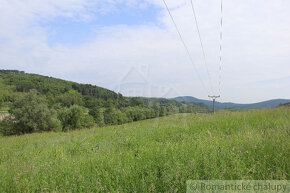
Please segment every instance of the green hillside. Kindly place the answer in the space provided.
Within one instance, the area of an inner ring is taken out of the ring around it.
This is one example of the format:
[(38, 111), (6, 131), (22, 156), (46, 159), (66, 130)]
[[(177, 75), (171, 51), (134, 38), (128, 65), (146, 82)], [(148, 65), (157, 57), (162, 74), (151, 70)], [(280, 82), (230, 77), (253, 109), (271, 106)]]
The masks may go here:
[(281, 107), (272, 109), (236, 112), (220, 111), (214, 116), (210, 114), (178, 114), (160, 118), (142, 121), (116, 126), (74, 131), (65, 133), (46, 133), (7, 137), (0, 137), (0, 192), (185, 192), (185, 180), (209, 179), (230, 180), (244, 179), (253, 180), (289, 180), (290, 166), (290, 142), (289, 138), (290, 120), (290, 107)]
[(100, 126), (121, 124), (179, 113), (208, 112), (209, 110), (206, 105), (198, 104), (189, 104), (161, 98), (125, 97), (118, 93), (97, 86), (86, 84), (80, 84), (55, 78), (33, 74), (29, 74), (22, 71), (12, 70), (0, 70), (0, 112), (4, 112), (9, 111), (9, 118), (14, 120), (7, 120), (3, 123), (0, 122), (0, 135), (8, 135), (47, 131), (65, 131), (92, 127), (96, 125)]
[[(58, 102), (68, 106), (75, 104), (82, 104), (82, 102), (84, 106), (90, 106), (96, 101), (92, 101), (94, 97), (94, 99), (98, 99), (98, 105), (102, 106), (104, 102), (116, 103), (118, 98), (123, 101), (122, 96), (112, 91), (100, 87), (87, 84), (80, 84), (51, 77), (43, 76), (41, 75), (24, 73), (23, 71), (11, 70), (0, 70), (1, 92), (3, 86), (9, 89), (10, 93), (12, 92), (17, 93), (21, 93), (30, 91), (31, 89), (35, 89), (43, 95), (45, 95), (49, 101), (49, 102), (54, 103)], [(63, 100), (68, 95), (75, 95), (75, 97), (82, 97), (82, 101), (76, 101), (72, 96), (70, 100)], [(13, 100), (11, 96), (7, 95), (5, 99), (2, 93), (2, 101), (6, 102), (10, 102)]]

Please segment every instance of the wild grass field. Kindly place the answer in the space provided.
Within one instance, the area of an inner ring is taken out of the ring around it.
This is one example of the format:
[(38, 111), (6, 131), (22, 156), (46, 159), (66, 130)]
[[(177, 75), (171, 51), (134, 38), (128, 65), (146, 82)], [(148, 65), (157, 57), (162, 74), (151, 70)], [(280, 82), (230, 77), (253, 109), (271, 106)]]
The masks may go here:
[(235, 179), (261, 180), (266, 179), (289, 180), (290, 146), (290, 107), (280, 107), (274, 109), (239, 111), (234, 112), (226, 111), (221, 111), (214, 115), (208, 114), (179, 114), (161, 118), (148, 120), (121, 125), (62, 133), (43, 133), (9, 137), (0, 137), (0, 192), (185, 192), (185, 181), (191, 179), (225, 179), (230, 180)]

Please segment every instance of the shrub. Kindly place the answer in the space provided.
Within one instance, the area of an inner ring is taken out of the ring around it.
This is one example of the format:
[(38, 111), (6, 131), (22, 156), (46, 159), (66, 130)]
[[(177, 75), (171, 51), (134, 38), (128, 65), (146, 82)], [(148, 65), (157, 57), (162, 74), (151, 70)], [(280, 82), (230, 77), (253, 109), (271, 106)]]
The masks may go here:
[(95, 123), (99, 126), (104, 126), (105, 122), (104, 121), (104, 114), (102, 109), (97, 107), (95, 107), (89, 110), (89, 114), (94, 118)]
[(94, 126), (95, 124), (94, 118), (90, 115), (86, 114), (84, 114), (81, 118), (81, 127), (86, 128), (90, 128)]
[(114, 125), (118, 123), (116, 111), (116, 109), (112, 107), (107, 108), (104, 112), (104, 121), (106, 125)]
[(64, 106), (69, 107), (72, 105), (83, 105), (83, 101), (82, 96), (79, 92), (72, 90), (69, 91), (63, 94), (58, 97), (57, 101), (64, 105)]
[(15, 132), (19, 134), (24, 133), (30, 133), (40, 131), (50, 131), (57, 130), (59, 123), (57, 120), (55, 111), (51, 111), (48, 107), (46, 101), (40, 96), (38, 94), (35, 90), (31, 90), (30, 92), (17, 98), (12, 105), (9, 111), (13, 124)]
[(64, 131), (77, 129), (86, 128), (92, 127), (94, 124), (94, 118), (85, 111), (87, 111), (86, 108), (80, 106), (74, 105), (69, 108), (64, 108), (60, 110), (59, 109), (58, 118), (61, 120), (62, 124), (62, 130)]
[(6, 136), (13, 135), (14, 135), (18, 132), (15, 129), (14, 125), (13, 124), (13, 120), (9, 117), (4, 118), (1, 122), (0, 120), (0, 135)]

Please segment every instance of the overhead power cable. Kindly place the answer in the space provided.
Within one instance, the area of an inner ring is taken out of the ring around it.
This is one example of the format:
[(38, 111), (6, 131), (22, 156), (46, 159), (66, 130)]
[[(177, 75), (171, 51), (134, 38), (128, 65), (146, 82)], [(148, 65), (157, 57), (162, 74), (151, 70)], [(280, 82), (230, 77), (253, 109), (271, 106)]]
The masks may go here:
[(220, 54), (219, 61), (219, 95), (221, 95), (221, 78), (222, 62), (222, 48), (223, 32), (223, 0), (221, 0), (220, 9), (221, 16), (220, 21), (220, 51), (219, 56)]
[(176, 30), (177, 30), (179, 37), (183, 45), (190, 60), (190, 61), (192, 64), (201, 83), (204, 89), (207, 90), (205, 85), (202, 79), (201, 78), (200, 74), (199, 74), (195, 64), (188, 48), (183, 38), (182, 37), (182, 36), (178, 27), (173, 17), (165, 0), (163, 0), (164, 4), (169, 15), (174, 25)]
[(213, 88), (210, 74), (208, 68), (206, 57), (205, 51), (202, 40), (201, 35), (199, 28), (198, 22), (195, 9), (194, 6), (193, 0), (191, 0), (191, 4), (192, 10), (194, 17), (197, 30), (200, 43), (203, 55), (204, 64), (206, 69), (209, 81), (210, 87), (213, 94)]

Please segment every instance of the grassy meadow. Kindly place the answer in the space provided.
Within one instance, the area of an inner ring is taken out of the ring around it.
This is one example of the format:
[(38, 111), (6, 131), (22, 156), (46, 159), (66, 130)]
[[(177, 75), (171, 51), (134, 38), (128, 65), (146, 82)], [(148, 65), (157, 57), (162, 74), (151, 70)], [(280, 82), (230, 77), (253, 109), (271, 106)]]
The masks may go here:
[(219, 111), (216, 115), (206, 114), (180, 114), (116, 126), (81, 130), (63, 133), (39, 133), (20, 136), (0, 137), (0, 192), (185, 192), (185, 181), (191, 179), (225, 179), (229, 180), (233, 179), (264, 180), (262, 179), (289, 180), (290, 148), (290, 107), (280, 107), (272, 109), (241, 111)]

